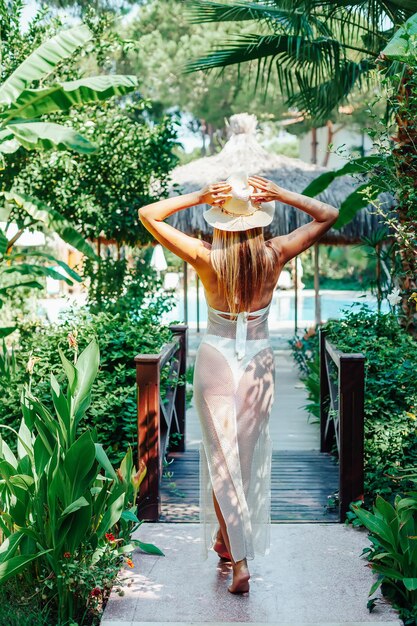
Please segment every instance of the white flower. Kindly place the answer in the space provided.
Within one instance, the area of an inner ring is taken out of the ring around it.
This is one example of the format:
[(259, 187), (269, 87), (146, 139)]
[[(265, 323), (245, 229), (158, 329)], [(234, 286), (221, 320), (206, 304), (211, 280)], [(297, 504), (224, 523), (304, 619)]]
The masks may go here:
[(397, 305), (396, 304), (400, 303), (402, 299), (399, 294), (400, 294), (400, 290), (398, 288), (394, 288), (392, 292), (387, 296), (387, 298), (392, 307), (393, 306)]
[(40, 361), (40, 357), (30, 356), (26, 367), (26, 371), (31, 375), (33, 374), (34, 367), (36, 363)]
[(77, 349), (78, 347), (77, 337), (78, 333), (77, 330), (75, 330), (73, 331), (68, 333), (67, 337), (70, 349), (71, 348)]

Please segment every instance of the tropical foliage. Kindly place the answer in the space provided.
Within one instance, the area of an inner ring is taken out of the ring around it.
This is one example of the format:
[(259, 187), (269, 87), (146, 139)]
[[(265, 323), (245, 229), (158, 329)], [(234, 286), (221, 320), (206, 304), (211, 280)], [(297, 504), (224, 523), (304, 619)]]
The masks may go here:
[[(363, 182), (341, 205), (336, 227), (340, 227), (351, 220), (358, 211), (370, 202), (394, 235), (393, 253), (398, 252), (400, 263), (394, 266), (396, 285), (401, 287), (403, 293), (400, 322), (411, 333), (417, 336), (417, 316), (414, 308), (410, 303), (410, 297), (417, 289), (417, 268), (415, 251), (417, 247), (416, 206), (417, 171), (415, 141), (415, 120), (417, 113), (417, 16), (415, 13), (397, 32), (382, 52), (382, 60), (380, 64), (381, 91), (385, 94), (388, 105), (389, 116), (379, 120), (378, 130), (367, 129), (374, 142), (376, 154), (358, 159), (353, 159), (341, 169), (323, 174), (316, 179), (302, 192), (307, 195), (315, 196), (328, 186), (336, 177), (351, 174), (360, 174)], [(389, 195), (385, 195), (385, 202), (381, 199), (380, 192), (387, 192), (396, 199), (396, 211), (391, 211), (392, 203)], [(392, 70), (392, 61), (408, 63), (400, 66), (397, 72)]]
[[(133, 268), (126, 272), (124, 264), (119, 274), (121, 282), (114, 276), (100, 275), (90, 289), (89, 306), (67, 310), (58, 322), (53, 324), (45, 321), (24, 319), (19, 321), (14, 351), (4, 346), (0, 353), (0, 386), (2, 390), (2, 401), (0, 405), (0, 422), (17, 430), (20, 422), (19, 400), (22, 389), (28, 382), (27, 362), (33, 357), (37, 362), (32, 377), (39, 398), (49, 410), (53, 410), (49, 388), (50, 371), (59, 371), (61, 359), (54, 348), (59, 344), (67, 358), (71, 358), (71, 349), (67, 344), (67, 336), (71, 333), (76, 336), (79, 349), (85, 349), (91, 337), (96, 337), (101, 352), (101, 364), (88, 414), (83, 423), (96, 429), (101, 442), (112, 463), (120, 463), (129, 445), (133, 448), (137, 445), (137, 434), (136, 375), (134, 357), (141, 353), (158, 353), (164, 344), (172, 340), (172, 334), (162, 320), (163, 315), (174, 307), (174, 296), (165, 294), (164, 299), (160, 297), (162, 282), (149, 262), (150, 247), (137, 255)], [(14, 443), (6, 430), (4, 437), (13, 449)], [(162, 370), (162, 389), (169, 373)], [(104, 261), (102, 266), (103, 270), (108, 264)]]
[(214, 23), (235, 22), (245, 26), (248, 22), (253, 25), (253, 32), (232, 37), (216, 50), (190, 62), (188, 66), (189, 71), (204, 70), (248, 63), (256, 64), (258, 84), (267, 87), (272, 75), (277, 76), (279, 91), (287, 97), (287, 104), (314, 117), (317, 126), (327, 121), (339, 105), (345, 102), (354, 89), (376, 83), (370, 71), (375, 69), (378, 56), (393, 34), (414, 12), (414, 4), (410, 2), (347, 2), (340, 0), (333, 2), (324, 2), (317, 0), (275, 0), (268, 2), (233, 1), (226, 3), (201, 0), (192, 0), (190, 11), (191, 20), (197, 23)]
[(99, 149), (92, 154), (53, 151), (38, 155), (25, 163), (14, 178), (14, 186), (30, 195), (34, 195), (45, 204), (58, 207), (67, 220), (71, 222), (83, 236), (96, 241), (100, 234), (105, 240), (130, 245), (145, 244), (150, 240), (150, 236), (138, 219), (138, 208), (166, 196), (168, 192), (169, 174), (178, 161), (172, 151), (177, 144), (176, 131), (176, 120), (167, 115), (155, 124), (148, 120), (150, 103), (142, 100), (138, 102), (124, 102), (123, 108), (112, 101), (70, 112), (70, 124), (91, 141), (100, 145)]
[[(365, 438), (364, 446), (365, 460), (365, 506), (369, 508), (377, 495), (392, 497), (397, 490), (398, 477), (402, 469), (413, 467), (417, 462), (417, 411), (417, 398), (415, 386), (415, 372), (417, 365), (417, 344), (397, 323), (395, 314), (374, 312), (365, 304), (343, 309), (343, 317), (339, 320), (329, 320), (323, 325), (328, 339), (343, 352), (363, 353), (365, 357)], [(306, 381), (309, 401), (307, 407), (312, 416), (319, 417), (319, 367), (318, 336), (315, 328), (307, 329), (303, 336), (294, 338), (291, 343), (295, 359), (299, 367), (302, 379)]]
[[(30, 54), (3, 82), (0, 88), (1, 123), (0, 136), (0, 152), (5, 166), (4, 154), (14, 153), (22, 146), (27, 149), (71, 149), (84, 153), (93, 152), (97, 147), (70, 127), (43, 120), (40, 117), (58, 111), (66, 111), (75, 105), (99, 102), (115, 95), (123, 95), (137, 88), (136, 76), (103, 75), (72, 81), (48, 83), (48, 78), (58, 64), (72, 55), (92, 38), (92, 32), (85, 24), (64, 30), (45, 42)], [(37, 86), (31, 86), (36, 82)]]
[[(161, 325), (160, 314), (171, 306), (161, 299), (153, 304), (147, 301), (141, 309), (134, 312), (107, 310), (94, 313), (83, 310), (67, 312), (64, 320), (57, 324), (30, 322), (19, 324), (20, 349), (15, 351), (13, 368), (5, 366), (5, 375), (0, 374), (0, 384), (2, 388), (2, 402), (0, 408), (0, 422), (16, 429), (19, 423), (19, 399), (22, 388), (28, 380), (26, 364), (30, 358), (36, 358), (37, 364), (32, 376), (39, 398), (52, 411), (49, 389), (50, 371), (56, 372), (60, 365), (59, 357), (53, 347), (59, 344), (66, 346), (68, 333), (74, 333), (80, 348), (84, 348), (89, 338), (95, 336), (100, 347), (101, 357), (101, 367), (95, 384), (92, 402), (84, 423), (96, 430), (106, 452), (113, 463), (120, 463), (129, 444), (134, 448), (137, 444), (137, 417), (136, 376), (134, 358), (138, 353), (157, 353), (165, 343), (172, 339), (172, 334), (167, 327)], [(9, 434), (4, 433), (9, 445), (13, 447)], [(65, 354), (70, 358), (70, 349), (62, 347)]]
[[(6, 157), (22, 150), (73, 150), (80, 153), (89, 154), (97, 150), (95, 145), (69, 125), (48, 121), (48, 115), (69, 110), (74, 106), (102, 101), (116, 95), (121, 96), (136, 89), (137, 83), (135, 76), (99, 76), (70, 81), (49, 80), (59, 65), (92, 39), (93, 34), (85, 24), (61, 31), (37, 47), (17, 67), (13, 67), (13, 62), (3, 65), (3, 72), (11, 70), (0, 85), (0, 166), (4, 169), (7, 165)], [(9, 240), (7, 230), (0, 230), (0, 307), (9, 290), (19, 287), (42, 287), (35, 277), (48, 276), (69, 281), (79, 278), (68, 266), (42, 253), (36, 253), (42, 264), (30, 262), (27, 251), (14, 252), (13, 247), (26, 229), (36, 225), (58, 234), (62, 239), (90, 257), (95, 257), (94, 253), (84, 239), (62, 215), (52, 207), (35, 197), (30, 197), (16, 190), (13, 186), (0, 191), (3, 201), (0, 211), (0, 220), (7, 223), (15, 220), (20, 228)], [(44, 261), (51, 261), (65, 270), (63, 274), (50, 267)], [(12, 326), (0, 329), (1, 337), (10, 334), (16, 328)], [(6, 279), (9, 274), (17, 275), (18, 279), (11, 282)]]
[[(303, 191), (308, 195), (316, 195), (338, 175), (375, 170), (370, 182), (367, 175), (360, 186), (342, 203), (338, 220), (333, 227), (337, 229), (350, 221), (358, 211), (370, 202), (376, 202), (381, 191), (387, 191), (387, 181), (380, 172), (390, 166), (396, 173), (396, 178), (405, 181), (388, 189), (396, 195), (400, 236), (397, 240), (402, 269), (397, 278), (403, 299), (400, 323), (417, 336), (417, 317), (409, 304), (409, 297), (417, 288), (415, 209), (416, 204), (414, 195), (417, 184), (417, 172), (415, 164), (415, 113), (412, 109), (415, 100), (414, 69), (416, 62), (417, 15), (413, 3), (381, 2), (319, 2), (315, 0), (299, 0), (290, 3), (285, 0), (275, 0), (270, 3), (235, 2), (223, 3), (194, 0), (191, 4), (191, 18), (198, 23), (249, 22), (254, 24), (255, 33), (240, 35), (221, 48), (187, 64), (189, 71), (202, 70), (257, 62), (257, 78), (268, 86), (272, 74), (277, 75), (280, 92), (287, 95), (287, 104), (313, 119), (316, 126), (327, 122), (339, 106), (347, 102), (354, 89), (376, 85), (383, 77), (392, 86), (391, 103), (398, 130), (395, 149), (391, 146), (389, 157), (383, 154), (357, 160), (348, 164), (336, 174), (329, 173)], [(391, 205), (384, 208), (383, 214), (392, 222)], [(407, 232), (406, 242), (400, 238)]]
[[(133, 464), (131, 447), (126, 453), (118, 469), (114, 469), (97, 437), (97, 430), (86, 428), (78, 436), (78, 428), (90, 406), (92, 386), (99, 369), (99, 347), (93, 339), (79, 355), (76, 338), (70, 334), (69, 341), (74, 354), (70, 361), (58, 347), (61, 363), (60, 377), (50, 374), (49, 391), (53, 407), (50, 411), (35, 395), (31, 377), (23, 392), (21, 406), (23, 415), (18, 431), (3, 424), (1, 428), (13, 431), (17, 439), (17, 455), (0, 435), (0, 463), (3, 480), (0, 489), (1, 513), (0, 526), (3, 539), (0, 551), (0, 582), (3, 586), (10, 578), (17, 576), (26, 581), (35, 581), (46, 600), (45, 604), (55, 608), (54, 623), (63, 625), (75, 620), (82, 622), (87, 612), (94, 613), (94, 603), (105, 591), (105, 580), (111, 564), (116, 571), (136, 546), (155, 554), (163, 554), (154, 546), (131, 539), (131, 534), (140, 524), (135, 512), (136, 495), (146, 471), (144, 465), (137, 471)], [(37, 359), (33, 356), (28, 363), (29, 376), (33, 372)], [(66, 381), (66, 390), (62, 385), (62, 373)]]
[[(369, 537), (372, 545), (363, 549), (362, 555), (366, 558), (372, 569), (377, 575), (377, 579), (369, 591), (369, 597), (380, 587), (383, 591), (384, 595), (390, 599), (394, 607), (398, 609), (405, 625), (412, 626), (416, 623), (417, 615), (417, 506), (416, 475), (414, 471), (402, 475), (403, 480), (406, 476), (413, 486), (412, 491), (406, 491), (403, 495), (397, 494), (392, 504), (380, 496), (377, 496), (372, 512), (362, 509), (359, 503), (352, 503), (351, 508), (354, 513), (362, 523), (370, 532)], [(370, 599), (367, 605), (373, 607), (376, 599)]]
[(174, 109), (182, 114), (191, 131), (201, 135), (203, 146), (200, 152), (213, 153), (219, 149), (226, 140), (225, 118), (243, 111), (256, 114), (259, 120), (279, 119), (284, 110), (281, 96), (276, 92), (274, 98), (265, 100), (254, 88), (255, 81), (250, 79), (248, 69), (226, 68), (222, 81), (213, 75), (187, 74), (182, 71), (189, 58), (201, 54), (209, 45), (217, 46), (233, 35), (250, 31), (250, 25), (235, 24), (231, 22), (218, 24), (193, 24), (187, 17), (186, 4), (180, 0), (152, 0), (141, 5), (137, 13), (122, 32), (130, 39), (138, 42), (139, 53), (132, 51), (120, 59), (118, 66), (120, 70), (139, 75), (143, 79), (141, 93), (152, 100), (151, 113), (156, 120), (166, 111)]

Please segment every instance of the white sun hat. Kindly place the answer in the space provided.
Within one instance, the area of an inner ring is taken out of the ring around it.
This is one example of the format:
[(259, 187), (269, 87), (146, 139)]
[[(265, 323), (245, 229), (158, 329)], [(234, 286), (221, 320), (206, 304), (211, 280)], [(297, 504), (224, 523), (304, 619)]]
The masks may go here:
[(253, 204), (249, 198), (256, 190), (248, 184), (248, 176), (247, 172), (242, 170), (231, 174), (226, 181), (232, 187), (231, 192), (232, 197), (227, 199), (222, 207), (218, 206), (214, 206), (203, 213), (204, 219), (212, 226), (221, 230), (232, 231), (238, 231), (267, 226), (272, 222), (275, 208), (275, 202), (265, 202), (261, 204)]

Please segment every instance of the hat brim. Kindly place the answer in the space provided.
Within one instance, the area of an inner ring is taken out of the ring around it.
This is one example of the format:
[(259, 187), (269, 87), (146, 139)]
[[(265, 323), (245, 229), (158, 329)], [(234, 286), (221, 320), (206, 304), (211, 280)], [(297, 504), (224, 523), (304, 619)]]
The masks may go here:
[(268, 225), (272, 222), (275, 209), (275, 202), (261, 203), (259, 209), (250, 215), (239, 215), (235, 218), (230, 215), (223, 212), (220, 207), (215, 206), (202, 213), (204, 218), (213, 228), (228, 231), (239, 231), (246, 230), (258, 227), (263, 227)]

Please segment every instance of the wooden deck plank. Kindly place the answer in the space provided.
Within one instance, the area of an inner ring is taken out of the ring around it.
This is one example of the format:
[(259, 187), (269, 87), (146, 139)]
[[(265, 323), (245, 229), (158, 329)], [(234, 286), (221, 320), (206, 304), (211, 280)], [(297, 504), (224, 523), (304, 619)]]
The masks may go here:
[[(297, 522), (338, 522), (338, 508), (327, 509), (328, 498), (338, 490), (339, 468), (330, 454), (303, 450), (274, 450), (272, 454), (271, 493), (271, 519), (272, 523)], [(183, 453), (179, 452), (169, 453), (167, 457), (168, 465), (164, 468), (165, 474), (162, 480), (161, 491), (161, 499), (162, 509), (161, 522), (196, 522), (199, 518), (199, 450), (192, 449)], [(167, 477), (166, 472), (173, 472), (172, 477)]]

